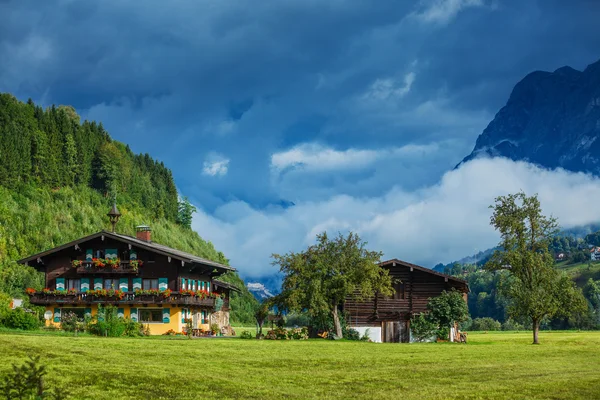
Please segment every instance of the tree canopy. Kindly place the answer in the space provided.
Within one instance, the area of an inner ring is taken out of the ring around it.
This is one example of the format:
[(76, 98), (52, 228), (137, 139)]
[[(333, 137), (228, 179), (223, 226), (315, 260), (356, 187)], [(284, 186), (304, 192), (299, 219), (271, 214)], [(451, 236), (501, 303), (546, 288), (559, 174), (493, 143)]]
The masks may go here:
[(497, 197), (494, 205), (489, 207), (494, 210), (490, 222), (501, 235), (500, 250), (495, 251), (486, 268), (490, 270), (508, 270), (508, 278), (501, 282), (500, 290), (509, 301), (507, 309), (510, 316), (516, 318), (529, 318), (533, 326), (533, 344), (539, 344), (538, 334), (541, 321), (546, 318), (574, 313), (585, 310), (585, 301), (581, 293), (570, 278), (554, 268), (554, 259), (548, 248), (551, 238), (559, 231), (556, 218), (543, 216), (537, 196), (528, 197), (524, 192)]
[(349, 295), (361, 299), (371, 297), (378, 293), (390, 296), (393, 292), (391, 278), (386, 270), (378, 265), (382, 252), (368, 250), (358, 235), (351, 232), (346, 236), (340, 234), (331, 240), (326, 232), (318, 235), (316, 244), (299, 253), (290, 252), (284, 255), (272, 254), (273, 265), (278, 266), (284, 277), (282, 285), (282, 293), (273, 300), (281, 308), (298, 312), (306, 311), (312, 317), (322, 317), (330, 313), (333, 318), (337, 337), (343, 337), (338, 311), (340, 305)]

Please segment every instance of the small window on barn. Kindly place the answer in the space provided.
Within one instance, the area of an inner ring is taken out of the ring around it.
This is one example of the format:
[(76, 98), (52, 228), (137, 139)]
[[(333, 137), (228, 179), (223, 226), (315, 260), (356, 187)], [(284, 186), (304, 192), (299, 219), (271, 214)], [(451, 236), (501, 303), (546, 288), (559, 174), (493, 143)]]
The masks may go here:
[(394, 299), (405, 299), (405, 287), (404, 283), (400, 282), (397, 282), (393, 284), (393, 287), (395, 292), (393, 296)]

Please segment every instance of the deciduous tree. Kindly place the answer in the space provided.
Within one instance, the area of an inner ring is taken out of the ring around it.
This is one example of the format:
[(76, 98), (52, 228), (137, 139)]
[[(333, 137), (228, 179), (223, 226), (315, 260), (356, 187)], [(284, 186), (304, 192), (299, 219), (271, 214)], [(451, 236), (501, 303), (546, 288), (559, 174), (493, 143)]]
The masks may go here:
[(537, 196), (528, 197), (523, 192), (495, 198), (495, 205), (489, 207), (494, 210), (490, 222), (501, 235), (500, 250), (495, 251), (486, 268), (490, 270), (508, 270), (509, 276), (499, 288), (509, 300), (508, 312), (512, 318), (529, 318), (533, 326), (533, 344), (539, 344), (538, 336), (540, 324), (544, 318), (568, 315), (585, 310), (585, 301), (580, 291), (569, 277), (554, 268), (554, 259), (548, 248), (550, 240), (558, 231), (556, 218), (543, 216)]
[(357, 234), (349, 233), (346, 237), (341, 234), (331, 240), (326, 233), (317, 235), (317, 243), (298, 253), (290, 252), (284, 255), (272, 254), (273, 264), (279, 267), (284, 276), (279, 304), (291, 311), (300, 312), (306, 310), (310, 316), (315, 317), (331, 314), (333, 318), (337, 337), (343, 337), (338, 310), (340, 305), (349, 295), (361, 299), (371, 297), (378, 293), (389, 296), (393, 293), (391, 278), (386, 270), (381, 268), (378, 263), (382, 255), (381, 252), (367, 250), (366, 245)]

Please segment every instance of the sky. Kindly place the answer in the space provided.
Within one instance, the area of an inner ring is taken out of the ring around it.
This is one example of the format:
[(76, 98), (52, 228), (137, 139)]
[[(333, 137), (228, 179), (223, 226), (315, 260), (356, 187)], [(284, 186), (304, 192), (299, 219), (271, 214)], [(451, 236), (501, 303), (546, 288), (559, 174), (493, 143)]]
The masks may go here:
[(188, 196), (198, 209), (192, 227), (224, 253), (246, 279), (259, 279), (277, 272), (270, 264), (270, 254), (298, 251), (313, 243), (317, 232), (355, 231), (386, 258), (397, 258), (430, 267), (439, 262), (446, 263), (494, 246), (499, 238), (488, 223), (494, 197), (519, 190), (539, 194), (545, 211), (557, 215), (564, 227), (600, 221), (600, 213), (590, 199), (600, 191), (600, 183), (593, 177), (561, 171), (546, 171), (527, 164), (498, 159), (474, 161), (452, 170), (473, 148), (475, 140), (507, 100), (514, 85), (532, 70), (554, 70), (567, 64), (579, 70), (600, 58), (600, 2), (593, 0), (529, 0), (525, 1), (475, 0), (366, 1), (358, 0), (264, 0), (257, 2), (237, 0), (201, 0), (153, 1), (106, 0), (99, 2), (70, 0), (54, 1), (0, 0), (0, 90), (44, 105), (70, 104), (86, 119), (101, 121), (115, 139), (128, 143), (134, 152), (148, 153), (172, 169), (180, 194)]

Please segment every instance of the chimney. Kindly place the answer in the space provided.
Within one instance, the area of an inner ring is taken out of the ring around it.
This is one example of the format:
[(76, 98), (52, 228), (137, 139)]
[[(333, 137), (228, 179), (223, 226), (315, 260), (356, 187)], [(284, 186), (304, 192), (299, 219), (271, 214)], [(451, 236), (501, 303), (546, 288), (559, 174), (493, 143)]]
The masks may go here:
[(151, 229), (149, 226), (145, 225), (140, 225), (136, 227), (136, 235), (137, 239), (142, 240), (147, 242), (151, 242)]

